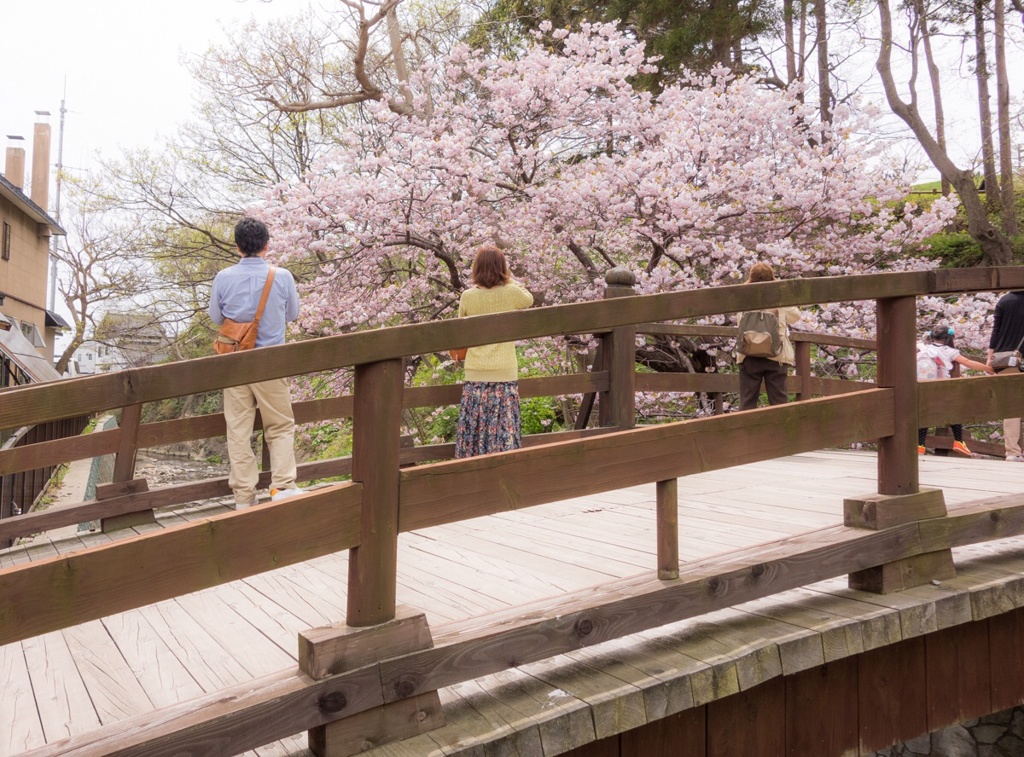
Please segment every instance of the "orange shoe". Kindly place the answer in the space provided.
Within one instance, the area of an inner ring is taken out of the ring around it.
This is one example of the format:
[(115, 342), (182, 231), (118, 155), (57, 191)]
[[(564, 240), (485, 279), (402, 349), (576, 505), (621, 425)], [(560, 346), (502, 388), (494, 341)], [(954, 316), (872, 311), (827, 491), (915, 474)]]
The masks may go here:
[(926, 454), (926, 450), (925, 446), (918, 445), (920, 446), (917, 447), (917, 451), (919, 455), (924, 455)]
[(958, 454), (968, 457), (973, 457), (973, 453), (969, 449), (964, 442), (960, 441), (954, 441), (952, 447), (953, 451)]

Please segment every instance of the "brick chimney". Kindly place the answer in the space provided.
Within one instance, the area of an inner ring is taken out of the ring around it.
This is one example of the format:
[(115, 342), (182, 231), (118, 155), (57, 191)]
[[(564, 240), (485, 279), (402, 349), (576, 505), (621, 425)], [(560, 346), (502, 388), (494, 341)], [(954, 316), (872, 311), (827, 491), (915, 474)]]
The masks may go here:
[[(44, 122), (37, 122), (34, 126), (34, 131), (32, 153), (31, 198), (34, 203), (44, 211), (48, 211), (48, 196), (50, 176), (49, 170), (50, 156), (51, 128), (49, 124)], [(36, 115), (43, 115), (40, 111)]]
[(10, 142), (6, 149), (6, 159), (5, 176), (9, 182), (19, 189), (23, 189), (24, 185), (25, 171), (25, 149), (20, 143), (24, 141), (24, 138), (18, 135), (7, 135)]

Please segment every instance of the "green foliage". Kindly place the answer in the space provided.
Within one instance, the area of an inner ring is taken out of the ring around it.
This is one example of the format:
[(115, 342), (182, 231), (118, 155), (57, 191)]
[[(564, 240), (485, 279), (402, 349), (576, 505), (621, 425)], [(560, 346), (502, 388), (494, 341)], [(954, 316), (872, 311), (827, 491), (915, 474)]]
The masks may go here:
[(980, 264), (982, 257), (982, 252), (979, 244), (967, 232), (956, 232), (948, 233), (944, 232), (931, 237), (926, 241), (931, 248), (922, 251), (922, 256), (939, 261), (940, 267), (972, 267)]
[[(733, 58), (739, 42), (752, 39), (769, 28), (773, 24), (772, 8), (762, 3), (741, 0), (731, 4), (713, 3), (706, 0), (531, 0), (496, 0), (467, 36), (468, 43), (499, 55), (510, 56), (527, 43), (542, 20), (550, 20), (554, 29), (577, 29), (582, 22), (618, 22), (624, 29), (644, 42), (647, 55), (661, 57), (658, 73), (640, 76), (639, 86), (657, 92), (676, 77), (681, 67), (707, 72), (717, 63), (736, 69), (742, 68), (742, 61)], [(548, 34), (546, 43), (557, 48), (558, 41)]]
[(310, 427), (305, 430), (303, 437), (303, 445), (308, 450), (318, 459), (329, 459), (348, 456), (352, 451), (352, 430), (350, 421), (336, 420)]
[[(984, 257), (980, 246), (968, 233), (968, 221), (964, 206), (960, 204), (950, 229), (928, 238), (924, 243), (930, 248), (910, 252), (915, 255), (938, 261), (940, 268), (966, 268), (981, 265)], [(908, 198), (923, 208), (927, 208), (933, 200), (940, 196), (938, 192), (942, 183), (937, 181), (915, 185)], [(1024, 263), (1024, 231), (1010, 238), (1016, 265)], [(1018, 219), (1024, 219), (1024, 193), (1017, 192), (1016, 197), (1016, 213)], [(1002, 223), (1001, 214), (997, 212), (989, 215), (988, 221), (999, 229)]]
[(521, 422), (523, 435), (547, 433), (557, 429), (558, 409), (554, 399), (546, 397), (537, 397), (521, 400)]

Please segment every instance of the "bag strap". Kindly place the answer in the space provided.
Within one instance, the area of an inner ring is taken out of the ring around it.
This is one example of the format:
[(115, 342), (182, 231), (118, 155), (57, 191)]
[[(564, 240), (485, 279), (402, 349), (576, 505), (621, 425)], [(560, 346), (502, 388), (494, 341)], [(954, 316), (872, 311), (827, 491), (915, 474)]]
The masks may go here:
[(267, 301), (274, 277), (276, 269), (276, 266), (272, 265), (269, 268), (269, 272), (262, 293), (260, 301), (253, 320), (254, 323), (258, 324)]

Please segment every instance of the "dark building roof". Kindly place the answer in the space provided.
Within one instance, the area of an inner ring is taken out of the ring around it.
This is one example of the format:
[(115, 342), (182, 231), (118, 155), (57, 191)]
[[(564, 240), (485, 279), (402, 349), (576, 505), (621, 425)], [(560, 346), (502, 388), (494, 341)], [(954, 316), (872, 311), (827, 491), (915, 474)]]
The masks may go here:
[(66, 236), (65, 230), (45, 210), (41, 208), (5, 177), (0, 173), (0, 196), (10, 201), (38, 223), (47, 225), (50, 229), (51, 235)]

